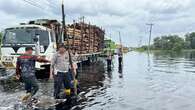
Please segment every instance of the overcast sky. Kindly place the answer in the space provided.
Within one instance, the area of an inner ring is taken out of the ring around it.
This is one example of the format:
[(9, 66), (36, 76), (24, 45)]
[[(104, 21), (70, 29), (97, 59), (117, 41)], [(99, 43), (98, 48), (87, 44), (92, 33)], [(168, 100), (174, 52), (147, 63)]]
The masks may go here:
[[(142, 40), (142, 44), (148, 43), (149, 28), (145, 23), (155, 23), (152, 38), (162, 35), (173, 34), (177, 34), (182, 35), (185, 33), (195, 31), (195, 0), (65, 0), (65, 11), (67, 15), (67, 20), (70, 24), (74, 18), (76, 21), (81, 16), (86, 16), (86, 22), (90, 22), (99, 26), (103, 27), (106, 31), (106, 35), (112, 35), (112, 39), (118, 42), (119, 40), (118, 36), (118, 32), (121, 31), (122, 40), (125, 45), (132, 46), (137, 46), (141, 38)], [(60, 6), (61, 0), (0, 0), (0, 30), (6, 27), (16, 25), (21, 22), (26, 22), (32, 19), (40, 18), (44, 18), (55, 19), (61, 20), (61, 11)], [(31, 5), (24, 1), (33, 1), (34, 6)]]

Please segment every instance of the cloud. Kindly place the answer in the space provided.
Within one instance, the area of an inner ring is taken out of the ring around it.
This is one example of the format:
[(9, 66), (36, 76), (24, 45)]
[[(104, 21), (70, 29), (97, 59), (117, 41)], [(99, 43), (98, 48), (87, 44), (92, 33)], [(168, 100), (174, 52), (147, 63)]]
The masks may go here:
[(190, 0), (185, 0), (181, 1), (175, 0), (160, 0), (156, 1), (154, 3), (148, 2), (147, 4), (147, 8), (150, 13), (157, 14), (176, 14), (182, 12), (180, 11), (184, 11), (187, 10), (191, 2)]
[(26, 3), (27, 2), (22, 2), (22, 0), (1, 0), (0, 3), (0, 10), (10, 15), (14, 15), (21, 18), (21, 17), (24, 18), (36, 17), (40, 16), (45, 15), (43, 11), (39, 11), (41, 10), (33, 6)]
[[(106, 34), (112, 33), (113, 39), (118, 42), (118, 31), (122, 32), (124, 44), (128, 45), (135, 46), (139, 40), (140, 36), (143, 36), (145, 43), (147, 42), (148, 28), (145, 24), (151, 22), (155, 23), (153, 33), (153, 37), (165, 34), (176, 33), (184, 33), (189, 31), (193, 31), (195, 27), (194, 23), (195, 15), (193, 14), (195, 10), (195, 1), (191, 0), (184, 0), (180, 1), (176, 0), (64, 0), (64, 5), (66, 14), (67, 22), (71, 23), (73, 19), (77, 20), (81, 16), (86, 16), (86, 23), (90, 22), (106, 29), (107, 33)], [(22, 22), (26, 22), (31, 19), (44, 18), (48, 18), (61, 20), (61, 2), (58, 0), (0, 0), (0, 12), (1, 16), (0, 20), (1, 28)], [(32, 3), (37, 6), (32, 6), (24, 1), (33, 1)]]

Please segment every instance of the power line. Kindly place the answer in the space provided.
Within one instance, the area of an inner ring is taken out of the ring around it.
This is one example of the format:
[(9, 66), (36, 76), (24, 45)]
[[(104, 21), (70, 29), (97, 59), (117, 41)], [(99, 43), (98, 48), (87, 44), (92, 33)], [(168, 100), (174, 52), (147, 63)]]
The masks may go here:
[(61, 4), (55, 4), (57, 3), (51, 0), (46, 0), (46, 2), (52, 4), (56, 6), (59, 6)]
[[(55, 5), (51, 3), (48, 1), (43, 0), (44, 3), (42, 3), (46, 5), (46, 8), (44, 9), (51, 9), (60, 10), (60, 8), (57, 8), (61, 5), (59, 4), (60, 5)], [(38, 2), (40, 1), (33, 0), (29, 0), (33, 3), (34, 3), (38, 4), (41, 8), (43, 5)], [(36, 2), (35, 3), (35, 1), (36, 1)]]
[[(61, 9), (57, 7), (61, 6), (61, 3), (57, 4), (57, 2), (50, 0), (45, 0), (45, 3), (46, 1), (48, 5), (56, 9), (56, 10), (60, 10)], [(69, 16), (67, 17), (71, 20), (69, 21), (74, 21), (76, 19), (71, 16), (67, 14), (66, 13), (66, 17)], [(64, 1), (63, 0), (63, 2), (64, 2)]]
[(119, 40), (121, 47), (122, 45), (122, 41), (121, 36), (121, 32), (119, 30), (118, 34), (119, 32)]
[(47, 15), (51, 16), (51, 13), (49, 13), (50, 11), (44, 7), (42, 7), (43, 5), (39, 3), (37, 2), (39, 1), (26, 0), (21, 0), (28, 4), (34, 7), (38, 8), (43, 12), (46, 14), (49, 14)]
[[(39, 1), (33, 0), (21, 0), (28, 4), (34, 7), (38, 8), (43, 12), (51, 16), (51, 12), (50, 14), (51, 10), (49, 10), (42, 5), (44, 4), (40, 4)], [(50, 1), (52, 0), (44, 0), (45, 3), (53, 8), (58, 9), (57, 7), (59, 6), (55, 3), (53, 2)], [(66, 14), (66, 16), (68, 16), (71, 21), (76, 20), (71, 16)], [(60, 7), (60, 4), (59, 5)], [(60, 8), (59, 9), (60, 11)]]
[(57, 4), (50, 1), (51, 0), (46, 0), (45, 2), (45, 0), (43, 1), (49, 5), (49, 6), (58, 10), (59, 9), (61, 8), (57, 8), (61, 5), (59, 4), (58, 6)]
[(35, 4), (36, 3), (29, 0), (22, 0), (25, 2), (31, 5), (32, 6), (36, 7), (40, 9), (44, 9), (39, 5)]
[[(62, 5), (59, 3), (58, 5), (55, 1), (49, 0), (45, 0), (45, 3), (46, 1), (48, 5), (58, 10), (58, 6)], [(67, 14), (65, 15), (69, 17), (68, 18), (71, 20), (69, 21), (74, 21), (76, 19), (71, 16)]]

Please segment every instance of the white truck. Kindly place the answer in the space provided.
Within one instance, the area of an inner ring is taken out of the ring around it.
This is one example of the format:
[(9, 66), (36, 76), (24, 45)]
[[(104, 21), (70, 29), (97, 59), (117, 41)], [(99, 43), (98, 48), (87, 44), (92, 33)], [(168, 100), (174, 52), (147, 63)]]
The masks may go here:
[[(22, 25), (7, 28), (4, 30), (4, 34), (2, 39), (1, 50), (1, 68), (9, 69), (11, 68), (15, 68), (16, 66), (17, 57), (25, 51), (25, 47), (30, 46), (34, 48), (34, 54), (37, 55), (45, 56), (47, 60), (48, 59), (51, 60), (52, 56), (56, 51), (56, 34), (54, 30), (45, 26), (40, 25), (36, 25), (36, 24), (40, 24), (48, 21), (40, 20), (37, 21), (31, 24), (20, 24)], [(37, 61), (36, 65), (36, 69), (39, 70), (46, 70), (48, 73), (50, 64), (46, 63), (38, 63)]]
[[(32, 21), (26, 24), (21, 24), (17, 26), (7, 28), (4, 30), (4, 34), (2, 40), (1, 48), (0, 67), (5, 69), (16, 68), (16, 65), (17, 57), (21, 55), (25, 51), (25, 47), (29, 47), (29, 46), (34, 48), (34, 55), (46, 56), (46, 59), (51, 60), (54, 53), (56, 52), (58, 44), (63, 43), (67, 45), (67, 38), (63, 38), (62, 33), (63, 35), (62, 27), (61, 22), (60, 24), (57, 20), (39, 19), (38, 20)], [(68, 34), (68, 39), (73, 42), (71, 42), (70, 46), (75, 47), (71, 45), (75, 45), (79, 42), (79, 46), (75, 48), (77, 52), (79, 54), (79, 58), (76, 61), (80, 64), (87, 62), (88, 64), (91, 60), (94, 61), (101, 53), (102, 48), (103, 44), (104, 34), (104, 30), (101, 29), (95, 26), (94, 27), (93, 32), (89, 31), (88, 30), (90, 29), (83, 29), (84, 33), (80, 30), (79, 25), (81, 28), (81, 24), (76, 23), (76, 29), (73, 28), (72, 25), (69, 25)], [(42, 79), (49, 76), (50, 63), (38, 63), (37, 61), (36, 66), (37, 71)], [(81, 34), (85, 35), (85, 39), (84, 41)], [(79, 38), (79, 40), (75, 38), (75, 42), (73, 41), (75, 36)], [(86, 46), (80, 45), (82, 41), (85, 45)], [(92, 37), (86, 37), (86, 35), (90, 35)], [(71, 31), (73, 30), (77, 30), (78, 31), (73, 32)], [(94, 51), (86, 51), (90, 49)], [(90, 32), (90, 34), (86, 34), (87, 32), (89, 33)], [(85, 27), (87, 28), (91, 27), (87, 25), (89, 27)], [(41, 74), (40, 72), (45, 72)], [(85, 51), (85, 53), (82, 52)]]

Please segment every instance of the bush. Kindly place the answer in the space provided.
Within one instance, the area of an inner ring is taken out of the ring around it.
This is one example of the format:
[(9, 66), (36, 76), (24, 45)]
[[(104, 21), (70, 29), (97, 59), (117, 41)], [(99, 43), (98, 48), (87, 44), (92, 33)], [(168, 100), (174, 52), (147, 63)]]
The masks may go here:
[(185, 45), (184, 39), (176, 35), (170, 35), (168, 36), (163, 36), (155, 38), (154, 41), (153, 48), (155, 49), (164, 50), (168, 50), (179, 51), (183, 49), (184, 47), (184, 43)]

